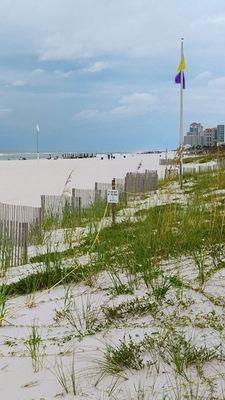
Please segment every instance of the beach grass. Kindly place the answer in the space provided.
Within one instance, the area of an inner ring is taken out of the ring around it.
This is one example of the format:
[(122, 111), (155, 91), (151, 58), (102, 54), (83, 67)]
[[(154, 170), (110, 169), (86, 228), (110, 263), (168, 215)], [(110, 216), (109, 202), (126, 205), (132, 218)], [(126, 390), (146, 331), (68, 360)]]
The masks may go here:
[[(75, 368), (75, 356), (68, 355), (68, 349), (73, 350), (75, 345), (93, 343), (98, 354), (95, 358), (94, 371), (96, 388), (104, 382), (108, 385), (107, 376), (115, 379), (113, 389), (103, 393), (103, 398), (117, 398), (114, 392), (118, 382), (118, 398), (153, 398), (154, 384), (149, 388), (145, 379), (145, 385), (132, 387), (135, 393), (126, 395), (122, 388), (122, 383), (131, 381), (144, 371), (149, 371), (151, 382), (159, 376), (169, 393), (160, 392), (164, 399), (223, 399), (216, 394), (216, 378), (211, 378), (208, 366), (224, 365), (224, 312), (225, 302), (222, 295), (210, 291), (209, 283), (224, 269), (225, 227), (224, 223), (225, 175), (224, 169), (185, 176), (183, 191), (178, 188), (176, 180), (160, 185), (159, 196), (168, 194), (168, 201), (148, 206), (148, 195), (128, 201), (128, 206), (117, 218), (117, 223), (103, 225), (96, 240), (100, 218), (104, 213), (104, 204), (93, 213), (71, 223), (71, 210), (67, 209), (62, 221), (48, 221), (43, 229), (50, 232), (56, 228), (71, 229), (66, 239), (70, 249), (62, 251), (51, 251), (51, 245), (45, 254), (33, 257), (30, 262), (43, 262), (38, 271), (33, 271), (14, 282), (6, 283), (0, 287), (0, 315), (5, 320), (8, 302), (13, 296), (35, 294), (42, 290), (64, 285), (64, 291), (59, 307), (54, 312), (54, 323), (50, 329), (66, 327), (67, 340), (66, 354), (60, 354), (52, 371), (63, 392), (75, 396), (79, 393), (77, 372)], [(39, 371), (42, 351), (42, 341), (38, 327), (34, 322), (26, 343), (26, 348), (31, 357), (34, 371)], [(81, 241), (74, 247), (71, 234), (77, 223), (90, 225)], [(202, 338), (200, 330), (193, 336), (197, 329), (216, 333), (217, 343)], [(107, 301), (95, 303), (92, 296), (105, 296)], [(207, 308), (207, 312), (199, 313), (196, 304)], [(78, 262), (81, 255), (88, 256), (85, 264)], [(79, 301), (77, 301), (77, 284), (84, 285), (79, 287)], [(88, 342), (89, 335), (93, 341)], [(69, 357), (66, 364), (65, 357)]]
[[(147, 287), (152, 289), (156, 297), (165, 294), (169, 287), (166, 281), (159, 284), (158, 277), (163, 275), (161, 264), (162, 260), (184, 255), (193, 257), (196, 263), (200, 283), (202, 286), (209, 275), (209, 271), (205, 272), (202, 254), (210, 255), (214, 261), (214, 268), (220, 261), (222, 249), (225, 242), (225, 230), (223, 209), (218, 201), (211, 199), (209, 204), (205, 198), (205, 188), (209, 181), (215, 188), (218, 181), (217, 174), (207, 174), (203, 173), (195, 180), (193, 192), (187, 198), (186, 204), (173, 203), (151, 207), (135, 213), (135, 220), (128, 219), (119, 223), (103, 228), (99, 234), (99, 239), (92, 248), (95, 256), (90, 265), (85, 267), (76, 265), (76, 257), (88, 252), (94, 241), (96, 234), (96, 230), (92, 230), (76, 248), (72, 247), (62, 252), (55, 251), (31, 258), (31, 262), (43, 262), (45, 266), (44, 270), (32, 274), (19, 283), (13, 284), (10, 293), (28, 293), (32, 291), (49, 287), (53, 285), (71, 270), (71, 274), (66, 281), (77, 281), (90, 277), (100, 271), (107, 270), (114, 284), (114, 292), (132, 290), (131, 286), (124, 287), (117, 272), (122, 272), (129, 276), (130, 281), (135, 281), (137, 277), (143, 281)], [(68, 258), (74, 258), (75, 267), (62, 266), (62, 260)], [(220, 187), (225, 186), (225, 174), (222, 170), (220, 180)]]

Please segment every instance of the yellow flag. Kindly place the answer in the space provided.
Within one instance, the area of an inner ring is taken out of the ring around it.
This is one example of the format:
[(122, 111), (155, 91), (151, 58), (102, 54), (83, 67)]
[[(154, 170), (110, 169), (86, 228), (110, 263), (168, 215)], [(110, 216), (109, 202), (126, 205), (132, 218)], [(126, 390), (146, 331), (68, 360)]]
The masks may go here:
[(185, 57), (183, 56), (179, 65), (177, 69), (178, 72), (180, 72), (186, 68), (186, 64)]

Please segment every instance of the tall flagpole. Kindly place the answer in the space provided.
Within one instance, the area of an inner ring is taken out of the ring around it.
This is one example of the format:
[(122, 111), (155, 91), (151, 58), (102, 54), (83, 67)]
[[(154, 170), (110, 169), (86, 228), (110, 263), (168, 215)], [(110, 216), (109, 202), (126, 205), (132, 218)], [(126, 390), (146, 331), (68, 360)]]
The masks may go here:
[[(181, 73), (180, 92), (180, 137), (179, 141), (180, 153), (180, 186), (182, 190), (183, 182), (183, 155), (184, 135), (184, 122), (183, 103), (183, 97), (184, 79), (184, 75), (183, 68), (181, 68)], [(184, 39), (185, 38), (181, 38), (181, 63), (184, 57), (183, 45)]]

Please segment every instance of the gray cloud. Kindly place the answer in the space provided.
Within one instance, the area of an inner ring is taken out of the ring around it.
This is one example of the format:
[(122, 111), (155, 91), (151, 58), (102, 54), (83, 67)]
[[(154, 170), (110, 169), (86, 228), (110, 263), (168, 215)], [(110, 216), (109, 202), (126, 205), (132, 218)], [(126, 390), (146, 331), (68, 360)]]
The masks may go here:
[[(225, 29), (225, 3), (219, 0), (209, 1), (199, 4), (192, 0), (187, 1), (167, 0), (114, 0), (63, 0), (38, 0), (2, 0), (0, 4), (0, 31), (2, 39), (0, 45), (0, 52), (7, 53), (13, 49), (16, 53), (29, 53), (38, 54), (41, 59), (46, 60), (71, 59), (93, 57), (103, 53), (127, 55), (134, 57), (159, 55), (164, 53), (169, 54), (171, 50), (175, 51), (179, 37), (184, 35), (189, 43), (195, 47), (202, 38), (207, 42), (216, 35), (224, 33)], [(216, 32), (210, 31), (212, 24)]]

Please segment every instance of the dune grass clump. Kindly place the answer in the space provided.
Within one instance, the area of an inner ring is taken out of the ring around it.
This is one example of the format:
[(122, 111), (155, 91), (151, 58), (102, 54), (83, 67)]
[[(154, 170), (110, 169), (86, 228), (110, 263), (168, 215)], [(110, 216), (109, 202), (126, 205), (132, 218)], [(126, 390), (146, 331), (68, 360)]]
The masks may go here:
[(47, 254), (42, 254), (31, 257), (29, 261), (32, 265), (34, 263), (38, 263), (42, 262), (47, 263), (51, 262), (54, 263), (60, 261), (58, 260), (63, 260), (67, 258), (72, 258), (76, 256), (80, 255), (83, 250), (82, 244), (81, 246), (77, 247), (71, 247), (68, 249), (61, 252), (56, 251), (45, 253)]
[(120, 295), (133, 294), (134, 292), (134, 287), (135, 283), (133, 280), (129, 279), (125, 282), (122, 280), (118, 271), (109, 271), (108, 275), (112, 284), (112, 286), (110, 289), (110, 293), (115, 296)]
[(4, 277), (6, 276), (8, 270), (11, 266), (11, 261), (13, 249), (13, 245), (11, 240), (1, 235), (1, 231), (0, 233), (0, 275)]
[(68, 307), (63, 314), (64, 318), (71, 326), (74, 330), (76, 335), (82, 337), (86, 335), (90, 335), (100, 331), (103, 326), (102, 322), (101, 324), (100, 310), (97, 306), (93, 304), (92, 298), (89, 296), (82, 296), (80, 306), (76, 305), (75, 302)]
[(31, 332), (28, 338), (25, 343), (26, 348), (29, 352), (32, 362), (33, 371), (38, 373), (41, 367), (44, 355), (44, 349), (42, 340), (39, 332), (39, 328), (34, 321), (31, 328)]
[(200, 376), (202, 375), (203, 367), (206, 363), (213, 360), (220, 359), (221, 356), (219, 352), (218, 347), (214, 347), (208, 348), (204, 345), (205, 346), (196, 347), (191, 341), (186, 339), (182, 333), (177, 332), (173, 329), (168, 329), (163, 332), (158, 333), (154, 335), (150, 335), (146, 334), (144, 339), (142, 343), (146, 351), (151, 354), (153, 351), (156, 352), (162, 361), (172, 366), (177, 374), (182, 376), (187, 379), (187, 372), (189, 367), (194, 367)]
[[(63, 267), (46, 266), (44, 269), (37, 272), (32, 273), (16, 282), (11, 283), (6, 285), (6, 290), (8, 295), (12, 296), (13, 295), (23, 295), (23, 294), (27, 295), (43, 289), (49, 289), (60, 281), (67, 283), (74, 281), (76, 282), (76, 279), (78, 279), (78, 275), (81, 275), (81, 271), (76, 271), (76, 268), (74, 267), (67, 268)], [(69, 273), (71, 274), (67, 277), (64, 277)]]
[(5, 285), (7, 294), (10, 296), (17, 295), (27, 295), (33, 293), (37, 291), (46, 289), (50, 289), (56, 285), (83, 282), (92, 285), (92, 277), (101, 271), (101, 265), (94, 260), (88, 265), (77, 264), (75, 259), (73, 265), (68, 267), (62, 263), (61, 257), (54, 262), (56, 263), (48, 262), (39, 270), (22, 278), (18, 281), (10, 283)]
[(0, 327), (2, 326), (5, 319), (7, 315), (8, 311), (7, 303), (8, 299), (8, 294), (6, 285), (3, 284), (0, 288)]
[(64, 285), (64, 293), (63, 302), (63, 306), (55, 310), (55, 315), (54, 320), (57, 321), (64, 319), (65, 315), (71, 308), (73, 304), (74, 299), (72, 291), (72, 287), (69, 285)]
[(111, 322), (118, 320), (124, 320), (128, 318), (146, 315), (146, 314), (150, 314), (154, 316), (156, 315), (159, 308), (156, 302), (151, 300), (151, 295), (147, 295), (140, 298), (136, 298), (126, 302), (122, 303), (117, 306), (113, 307), (107, 306), (102, 307), (102, 310), (107, 320)]
[(124, 338), (120, 341), (118, 345), (107, 344), (105, 349), (103, 352), (102, 358), (96, 361), (99, 372), (99, 377), (96, 383), (96, 386), (106, 375), (119, 375), (127, 369), (139, 370), (143, 368), (144, 365), (142, 355), (142, 345), (139, 343), (135, 343), (130, 336), (128, 340)]
[(120, 371), (127, 369), (131, 369), (138, 370), (143, 368), (143, 360), (141, 356), (142, 349), (140, 343), (135, 343), (130, 336), (127, 342), (124, 337), (120, 342), (118, 346), (114, 346), (108, 345), (106, 351), (106, 361), (108, 365), (117, 366)]
[(66, 394), (72, 393), (75, 397), (77, 394), (77, 388), (78, 380), (76, 371), (75, 366), (75, 354), (73, 353), (71, 362), (70, 363), (68, 367), (65, 367), (63, 361), (62, 357), (59, 357), (56, 361), (55, 365), (52, 371), (58, 382)]

